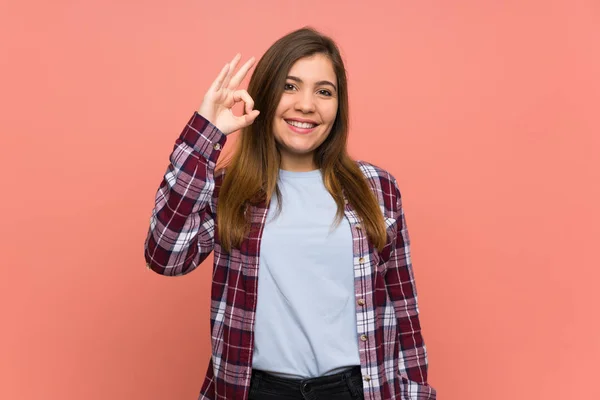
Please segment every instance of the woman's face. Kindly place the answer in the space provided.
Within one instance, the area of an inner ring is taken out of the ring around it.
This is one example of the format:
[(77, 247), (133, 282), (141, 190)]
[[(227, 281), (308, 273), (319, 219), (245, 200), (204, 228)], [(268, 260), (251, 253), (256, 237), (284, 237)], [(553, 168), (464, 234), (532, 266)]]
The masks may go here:
[(330, 58), (322, 54), (316, 54), (309, 57), (303, 58), (294, 63), (287, 76), (284, 91), (275, 113), (273, 124), (274, 135), (281, 153), (281, 169), (292, 171), (308, 171), (316, 169), (313, 159), (313, 153), (325, 140), (330, 132), (336, 117), (338, 105), (337, 80)]

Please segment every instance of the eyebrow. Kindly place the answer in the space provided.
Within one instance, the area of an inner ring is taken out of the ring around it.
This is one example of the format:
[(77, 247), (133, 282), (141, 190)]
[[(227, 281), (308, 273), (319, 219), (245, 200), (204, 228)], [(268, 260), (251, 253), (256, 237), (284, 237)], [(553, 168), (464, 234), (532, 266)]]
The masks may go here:
[[(317, 86), (324, 85), (328, 85), (332, 87), (333, 87), (334, 90), (337, 91), (337, 89), (335, 85), (331, 82), (326, 80), (322, 80), (322, 81), (315, 82)], [(302, 79), (298, 78), (300, 77), (292, 76), (287, 76), (287, 80), (288, 79), (295, 81), (299, 83), (303, 83)]]

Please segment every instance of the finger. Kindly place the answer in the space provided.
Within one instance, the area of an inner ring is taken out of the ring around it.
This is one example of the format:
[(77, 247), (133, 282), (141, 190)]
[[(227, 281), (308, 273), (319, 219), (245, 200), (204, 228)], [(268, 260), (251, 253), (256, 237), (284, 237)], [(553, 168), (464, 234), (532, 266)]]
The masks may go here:
[(245, 77), (248, 72), (253, 65), (255, 61), (255, 57), (251, 57), (240, 69), (233, 78), (232, 78), (227, 87), (231, 89), (235, 89), (242, 81)]
[(256, 119), (259, 116), (260, 112), (259, 110), (254, 110), (250, 113), (246, 114), (235, 118), (240, 122), (241, 127), (245, 127), (251, 125)]
[(236, 90), (233, 94), (233, 98), (236, 103), (242, 100), (245, 104), (245, 113), (249, 114), (253, 109), (254, 105), (254, 101), (253, 100), (246, 90)]
[(222, 86), (224, 79), (229, 71), (229, 63), (227, 63), (222, 69), (217, 77), (209, 89), (211, 91), (218, 91)]
[(230, 63), (230, 68), (228, 74), (227, 74), (223, 83), (223, 87), (229, 87), (229, 82), (238, 63), (241, 58), (241, 54), (237, 53), (236, 55)]

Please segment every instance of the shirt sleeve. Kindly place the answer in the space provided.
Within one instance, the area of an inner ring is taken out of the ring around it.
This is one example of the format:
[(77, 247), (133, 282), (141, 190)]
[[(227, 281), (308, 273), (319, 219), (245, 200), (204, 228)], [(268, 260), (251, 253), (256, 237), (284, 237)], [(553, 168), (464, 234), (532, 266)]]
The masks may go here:
[(385, 277), (388, 294), (393, 304), (397, 320), (399, 347), (399, 374), (402, 381), (401, 388), (404, 392), (402, 398), (414, 400), (436, 400), (436, 391), (427, 382), (428, 361), (426, 348), (421, 332), (416, 287), (410, 255), (410, 242), (405, 219), (400, 192), (396, 180), (392, 178), (395, 195), (395, 207), (394, 214), (396, 221), (396, 232), (393, 239), (389, 258), (387, 262)]
[(215, 168), (217, 160), (226, 141), (226, 136), (196, 111), (186, 125), (176, 142), (170, 157), (170, 163), (155, 196), (155, 205), (150, 218), (150, 227), (143, 247), (148, 268), (160, 274), (172, 276), (182, 275), (192, 271), (213, 251), (214, 244), (215, 215), (211, 202), (215, 186)]

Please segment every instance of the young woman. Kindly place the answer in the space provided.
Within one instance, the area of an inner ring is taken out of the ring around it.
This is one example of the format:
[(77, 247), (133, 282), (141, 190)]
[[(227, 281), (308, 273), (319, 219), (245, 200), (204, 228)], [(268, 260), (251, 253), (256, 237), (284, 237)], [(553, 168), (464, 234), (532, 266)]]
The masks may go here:
[[(199, 399), (435, 399), (437, 393), (427, 382), (427, 354), (420, 327), (415, 283), (411, 264), (409, 241), (398, 183), (390, 173), (370, 163), (351, 159), (346, 148), (348, 133), (348, 90), (344, 66), (336, 43), (314, 30), (305, 28), (290, 33), (273, 44), (258, 63), (246, 91), (237, 88), (255, 62), (252, 57), (235, 73), (240, 56), (225, 65), (177, 140), (166, 173), (158, 191), (144, 250), (148, 268), (158, 273), (175, 277), (193, 271), (214, 250), (211, 315), (212, 355)], [(229, 163), (216, 166), (228, 134), (242, 129), (240, 141)], [(244, 104), (244, 115), (235, 116), (231, 108), (240, 101)]]

